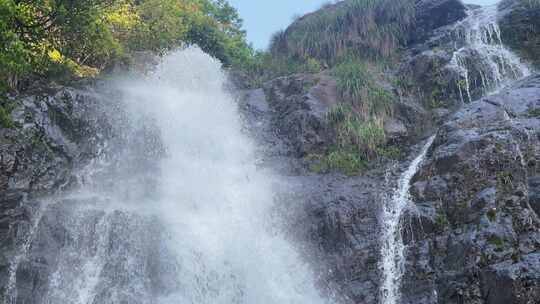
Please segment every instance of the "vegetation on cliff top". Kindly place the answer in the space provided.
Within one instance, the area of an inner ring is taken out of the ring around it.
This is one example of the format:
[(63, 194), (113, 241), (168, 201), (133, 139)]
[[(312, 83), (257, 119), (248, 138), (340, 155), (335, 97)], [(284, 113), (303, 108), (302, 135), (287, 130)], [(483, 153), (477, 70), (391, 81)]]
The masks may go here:
[(135, 54), (142, 52), (162, 53), (182, 45), (196, 44), (228, 66), (242, 65), (252, 57), (252, 49), (246, 42), (244, 32), (241, 27), (242, 22), (234, 8), (230, 6), (226, 0), (30, 0), (0, 0), (0, 90), (12, 89), (23, 86), (35, 79), (54, 79), (95, 76), (102, 71), (118, 65), (128, 65)]
[(336, 135), (335, 146), (329, 149), (326, 155), (309, 157), (317, 159), (315, 171), (339, 170), (349, 174), (357, 173), (369, 162), (382, 156), (395, 155), (394, 149), (387, 147), (387, 140), (384, 128), (385, 121), (393, 115), (393, 102), (397, 97), (382, 84), (392, 82), (383, 71), (387, 65), (395, 62), (399, 57), (399, 51), (409, 38), (415, 19), (415, 8), (413, 0), (347, 0), (333, 4), (328, 4), (321, 9), (298, 19), (286, 30), (275, 33), (268, 54), (261, 55), (263, 66), (272, 67), (264, 70), (263, 78), (302, 72), (314, 73), (324, 68), (331, 68), (333, 76), (337, 80), (340, 102), (328, 113), (328, 121)]

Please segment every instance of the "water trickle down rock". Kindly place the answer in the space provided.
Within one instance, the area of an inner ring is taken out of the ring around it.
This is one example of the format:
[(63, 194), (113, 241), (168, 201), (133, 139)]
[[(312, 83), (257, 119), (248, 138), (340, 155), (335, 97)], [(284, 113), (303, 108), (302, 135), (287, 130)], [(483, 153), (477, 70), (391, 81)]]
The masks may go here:
[(381, 258), (382, 278), (380, 304), (397, 304), (400, 299), (401, 278), (403, 277), (405, 254), (405, 248), (401, 233), (401, 215), (410, 203), (409, 194), (410, 184), (411, 180), (417, 172), (434, 140), (436, 136), (432, 136), (423, 147), (420, 153), (412, 162), (400, 178), (397, 187), (390, 200), (386, 202), (383, 208), (381, 219), (382, 234), (381, 243)]
[(530, 75), (529, 68), (511, 51), (503, 44), (497, 19), (498, 15), (497, 6), (487, 6), (468, 11), (468, 17), (457, 23), (452, 31), (454, 43), (456, 49), (448, 66), (458, 72), (460, 77), (456, 85), (459, 91), (462, 102), (471, 102), (475, 99), (487, 93), (493, 93), (515, 80)]

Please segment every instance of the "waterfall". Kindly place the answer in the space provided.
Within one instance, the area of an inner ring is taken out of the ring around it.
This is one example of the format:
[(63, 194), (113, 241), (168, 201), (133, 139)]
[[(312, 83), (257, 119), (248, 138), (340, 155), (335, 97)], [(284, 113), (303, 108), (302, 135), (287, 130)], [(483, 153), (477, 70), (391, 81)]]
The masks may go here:
[(383, 206), (381, 218), (382, 229), (381, 244), (381, 258), (382, 278), (380, 290), (380, 304), (398, 304), (401, 297), (400, 291), (402, 278), (404, 273), (405, 253), (405, 246), (402, 238), (401, 229), (401, 216), (410, 203), (409, 196), (410, 183), (425, 158), (428, 151), (434, 142), (435, 136), (432, 136), (424, 146), (417, 157), (412, 162), (404, 173), (400, 177), (397, 188), (392, 195), (390, 200), (386, 201)]
[(493, 5), (470, 10), (466, 18), (456, 24), (452, 30), (452, 35), (457, 48), (454, 52), (449, 66), (459, 74), (460, 78), (457, 85), (461, 98), (463, 102), (472, 102), (474, 97), (471, 90), (475, 87), (480, 87), (483, 94), (495, 92), (515, 80), (530, 75), (529, 68), (520, 60), (518, 56), (504, 46), (497, 20), (498, 13), (497, 5)]
[(272, 181), (277, 177), (271, 172), (256, 167), (254, 143), (242, 132), (242, 122), (233, 98), (224, 89), (226, 78), (219, 63), (195, 47), (166, 55), (150, 77), (114, 80), (114, 86), (126, 107), (126, 118), (117, 122), (119, 128), (134, 128), (115, 151), (124, 151), (92, 163), (93, 171), (85, 167), (84, 185), (78, 190), (64, 196), (46, 207), (32, 237), (31, 243), (17, 262), (14, 278), (36, 275), (31, 279), (13, 283), (20, 296), (13, 303), (89, 304), (138, 303), (173, 304), (308, 304), (326, 303), (314, 285), (314, 275), (279, 229), (279, 223), (272, 216), (273, 200)]
[[(518, 56), (504, 46), (498, 24), (498, 14), (497, 5), (470, 9), (466, 18), (456, 23), (451, 30), (455, 47), (449, 67), (457, 72), (459, 76), (457, 87), (460, 93), (462, 102), (472, 102), (476, 96), (494, 93), (516, 80), (528, 76), (530, 71), (526, 64), (522, 63)], [(401, 300), (401, 282), (405, 268), (405, 246), (402, 238), (401, 219), (403, 213), (411, 203), (409, 199), (409, 192), (411, 180), (418, 170), (434, 140), (436, 136), (432, 136), (426, 143), (420, 153), (413, 161), (399, 179), (398, 186), (389, 200), (384, 203), (381, 218), (382, 233), (381, 246), (381, 264), (382, 276), (380, 290), (380, 304), (398, 304)], [(480, 88), (480, 92), (472, 93), (475, 88)]]

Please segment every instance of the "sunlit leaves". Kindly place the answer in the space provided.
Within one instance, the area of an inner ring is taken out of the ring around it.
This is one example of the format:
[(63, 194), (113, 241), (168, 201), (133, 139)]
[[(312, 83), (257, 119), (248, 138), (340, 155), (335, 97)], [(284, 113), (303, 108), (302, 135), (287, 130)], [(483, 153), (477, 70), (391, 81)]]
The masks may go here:
[(27, 0), (0, 0), (0, 84), (15, 87), (17, 78), (26, 77), (56, 77), (66, 72), (68, 78), (74, 76), (87, 77), (118, 63), (125, 64), (133, 53), (145, 51), (161, 54), (183, 45), (196, 44), (227, 65), (244, 65), (254, 53), (245, 40), (245, 34), (241, 29), (241, 21), (235, 9), (224, 0)]

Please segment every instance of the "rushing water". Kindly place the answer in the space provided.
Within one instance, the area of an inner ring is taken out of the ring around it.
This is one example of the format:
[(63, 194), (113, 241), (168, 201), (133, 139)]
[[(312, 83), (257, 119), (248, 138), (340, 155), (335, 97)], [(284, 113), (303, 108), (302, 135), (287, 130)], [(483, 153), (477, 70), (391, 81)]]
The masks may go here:
[[(13, 278), (35, 275), (32, 280), (13, 282), (12, 302), (23, 302), (61, 304), (155, 303), (160, 304), (310, 304), (325, 303), (314, 286), (313, 275), (281, 233), (270, 215), (273, 202), (271, 184), (274, 175), (255, 166), (254, 144), (242, 132), (242, 124), (235, 102), (224, 89), (225, 78), (219, 63), (198, 49), (192, 48), (166, 56), (150, 78), (119, 81), (115, 83), (127, 108), (127, 117), (123, 123), (138, 129), (120, 150), (125, 152), (93, 164), (93, 170), (85, 169), (85, 185), (78, 191), (58, 200), (45, 209), (29, 243), (12, 271)], [(155, 165), (147, 161), (149, 156), (156, 156)], [(110, 176), (100, 173), (107, 169)]]
[[(456, 48), (449, 66), (458, 72), (460, 78), (457, 85), (463, 102), (470, 102), (474, 100), (473, 88), (480, 88), (481, 95), (493, 93), (516, 80), (529, 75), (530, 71), (526, 64), (522, 63), (519, 57), (505, 47), (502, 41), (497, 19), (498, 15), (497, 5), (493, 5), (469, 10), (466, 18), (456, 23), (451, 32)], [(381, 249), (381, 256), (382, 278), (380, 289), (380, 303), (385, 304), (399, 304), (401, 300), (401, 282), (405, 269), (405, 246), (402, 238), (401, 223), (402, 215), (411, 203), (409, 199), (409, 192), (411, 180), (418, 170), (433, 142), (435, 137), (431, 137), (427, 142), (419, 154), (399, 179), (398, 186), (391, 198), (384, 204), (381, 219), (382, 230)]]
[(401, 297), (400, 289), (401, 287), (401, 279), (404, 273), (405, 251), (401, 230), (401, 217), (403, 213), (410, 204), (409, 194), (410, 184), (411, 180), (417, 172), (426, 156), (429, 149), (432, 145), (436, 136), (432, 136), (424, 146), (417, 157), (412, 162), (407, 169), (401, 176), (398, 182), (398, 187), (392, 195), (391, 199), (384, 204), (381, 218), (382, 228), (381, 251), (382, 260), (381, 264), (382, 268), (382, 274), (380, 302), (383, 304), (398, 304)]
[(494, 92), (513, 81), (530, 74), (529, 68), (519, 58), (503, 44), (497, 20), (498, 13), (497, 5), (493, 5), (475, 9), (468, 11), (468, 17), (456, 24), (453, 30), (453, 38), (458, 49), (454, 53), (450, 65), (459, 73), (460, 79), (457, 85), (463, 102), (471, 102), (474, 98), (472, 92), (472, 87), (481, 87), (483, 94)]

